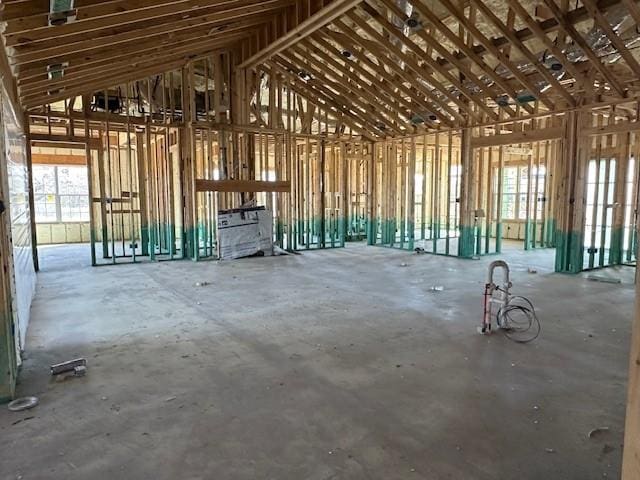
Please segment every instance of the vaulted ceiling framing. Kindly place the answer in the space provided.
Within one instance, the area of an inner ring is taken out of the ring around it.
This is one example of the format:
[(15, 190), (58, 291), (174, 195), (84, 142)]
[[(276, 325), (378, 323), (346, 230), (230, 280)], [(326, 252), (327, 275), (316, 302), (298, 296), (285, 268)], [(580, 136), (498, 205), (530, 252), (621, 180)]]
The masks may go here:
[[(566, 111), (597, 102), (636, 97), (640, 91), (640, 34), (637, 30), (640, 12), (637, 0), (423, 0), (176, 0), (74, 0), (68, 21), (52, 26), (49, 0), (3, 0), (0, 16), (9, 65), (15, 78), (20, 101), (27, 109), (169, 71), (214, 51), (237, 52), (228, 69), (243, 68), (272, 75), (352, 129), (369, 137), (401, 136), (430, 130), (489, 124), (545, 112)], [(254, 90), (263, 83), (253, 81)]]
[(430, 2), (423, 0), (365, 0), (346, 13), (307, 35), (301, 35), (295, 44), (271, 54), (264, 61), (268, 66), (287, 73), (295, 88), (306, 92), (323, 104), (341, 106), (343, 114), (375, 136), (397, 136), (435, 128), (468, 126), (547, 111), (566, 111), (597, 101), (634, 97), (639, 91), (640, 65), (637, 52), (633, 48), (640, 39), (633, 20), (640, 10), (634, 0), (584, 0), (569, 7), (568, 2), (510, 0), (506, 2), (441, 0)]
[(314, 1), (305, 12), (292, 0), (182, 0), (178, 1), (154, 0), (75, 0), (67, 22), (60, 25), (50, 25), (50, 4), (48, 0), (3, 0), (0, 17), (3, 27), (2, 35), (11, 69), (15, 77), (22, 105), (29, 107), (82, 94), (90, 93), (95, 89), (117, 84), (170, 70), (193, 58), (218, 50), (230, 50), (240, 45), (243, 40), (253, 41), (257, 35), (269, 42), (285, 33), (290, 27), (323, 7), (323, 1)]

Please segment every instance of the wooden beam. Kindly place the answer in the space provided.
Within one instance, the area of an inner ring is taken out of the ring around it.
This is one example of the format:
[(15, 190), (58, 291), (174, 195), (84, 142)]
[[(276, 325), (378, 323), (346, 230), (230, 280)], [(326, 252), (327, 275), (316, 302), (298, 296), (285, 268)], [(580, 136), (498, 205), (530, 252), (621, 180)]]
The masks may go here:
[[(368, 70), (362, 67), (359, 60), (340, 63), (336, 57), (340, 58), (340, 51), (321, 36), (314, 34), (301, 42), (307, 51), (340, 72), (347, 78), (358, 76), (360, 80), (359, 85), (372, 94), (379, 98), (381, 103), (392, 109), (399, 114), (403, 114), (408, 118), (408, 112), (415, 112), (415, 107), (411, 103), (405, 100), (404, 96), (393, 90), (384, 79), (377, 77)], [(430, 124), (429, 119), (425, 119), (426, 124)]]
[[(32, 153), (32, 163), (35, 164), (64, 165), (86, 165), (86, 159), (85, 155), (52, 154)], [(75, 148), (80, 148), (77, 144)]]
[[(535, 86), (510, 60), (507, 56), (494, 46), (491, 40), (487, 37), (474, 25), (464, 16), (464, 12), (460, 10), (449, 0), (439, 0), (452, 14), (470, 33), (473, 37), (483, 45), (492, 56), (498, 60), (522, 85), (526, 89), (532, 94), (537, 96), (551, 111), (556, 107), (543, 92), (537, 90)], [(524, 104), (522, 107), (531, 112), (533, 111), (529, 105)], [(488, 73), (485, 69), (485, 73)]]
[(190, 60), (203, 57), (209, 52), (226, 48), (238, 40), (246, 37), (246, 33), (236, 32), (232, 36), (220, 39), (215, 43), (208, 44), (200, 48), (194, 49), (189, 53), (188, 46), (180, 52), (162, 56), (161, 52), (154, 55), (148, 55), (144, 57), (116, 62), (111, 62), (111, 68), (107, 68), (108, 62), (103, 65), (73, 74), (66, 75), (61, 79), (55, 81), (47, 80), (26, 84), (19, 83), (20, 92), (22, 97), (46, 93), (50, 91), (71, 87), (75, 85), (87, 85), (97, 80), (115, 77), (121, 78), (108, 86), (114, 86), (125, 81), (126, 74), (138, 72), (138, 79), (142, 78), (139, 72), (153, 71), (148, 75), (164, 73), (174, 69), (176, 64), (183, 64)]
[(636, 132), (640, 132), (640, 121), (635, 121), (616, 123), (609, 125), (600, 126), (596, 127), (584, 128), (581, 130), (581, 134), (588, 135), (600, 135), (618, 133)]
[(157, 43), (171, 39), (174, 43), (178, 36), (187, 33), (193, 34), (205, 30), (200, 35), (211, 37), (225, 31), (235, 22), (260, 15), (270, 14), (283, 9), (291, 4), (291, 0), (269, 0), (249, 8), (256, 0), (240, 0), (229, 5), (217, 6), (208, 10), (203, 15), (176, 21), (172, 19), (166, 23), (155, 22), (150, 27), (148, 21), (142, 21), (126, 29), (118, 28), (102, 32), (79, 33), (64, 37), (62, 42), (53, 42), (46, 40), (29, 43), (15, 47), (11, 57), (12, 64), (21, 64), (45, 60), (54, 63), (61, 61), (68, 61), (67, 56), (83, 53), (83, 57), (100, 48), (118, 46), (119, 51), (126, 51), (132, 43), (153, 41)]
[[(378, 56), (380, 60), (384, 61), (401, 76), (411, 83), (416, 84), (415, 78), (411, 73), (399, 68), (399, 64), (390, 61), (389, 55), (395, 56), (404, 62), (416, 74), (420, 76), (426, 76), (429, 82), (441, 92), (446, 88), (431, 76), (427, 75), (424, 69), (417, 63), (415, 59), (387, 40), (374, 29), (366, 20), (356, 13), (352, 12), (347, 16), (369, 36), (377, 41), (379, 46), (382, 57)], [(452, 108), (446, 101), (439, 98), (437, 94), (425, 88), (420, 88), (419, 91), (423, 93), (435, 104), (439, 106), (440, 110), (457, 119), (460, 123), (464, 123), (466, 120), (463, 116)], [(455, 102), (464, 111), (467, 107), (448, 92), (444, 95), (450, 100)]]
[[(72, 85), (67, 87), (58, 94), (50, 95), (45, 92), (36, 92), (22, 98), (23, 103), (29, 108), (65, 99), (74, 96), (85, 94), (90, 94), (101, 89), (108, 88), (125, 82), (138, 80), (164, 72), (166, 69), (171, 70), (179, 68), (188, 61), (188, 56), (179, 56), (177, 60), (170, 57), (163, 60), (156, 60), (149, 66), (143, 64), (136, 67), (130, 67), (113, 72), (109, 75), (103, 74), (96, 74), (89, 77), (79, 80)], [(225, 43), (217, 45), (212, 45), (205, 47), (197, 53), (202, 53), (225, 47)], [(230, 43), (236, 41), (236, 37), (228, 40)], [(241, 33), (239, 38), (244, 38)], [(192, 55), (196, 54), (195, 50)]]
[[(591, 18), (588, 11), (584, 7), (580, 7), (573, 10), (566, 12), (566, 19), (571, 25), (587, 20)], [(537, 22), (541, 30), (546, 34), (554, 31), (559, 28), (559, 24), (555, 18), (551, 18), (541, 22)], [(621, 3), (622, 0), (598, 0), (598, 7), (602, 12)], [(516, 35), (521, 41), (525, 41), (535, 36), (529, 28), (525, 28), (516, 31)], [(510, 43), (508, 38), (503, 36), (492, 40), (493, 45), (498, 48), (502, 48), (506, 46)], [(473, 55), (482, 57), (489, 51), (482, 45), (474, 45), (472, 49)], [(443, 68), (451, 68), (454, 66), (445, 59), (440, 59), (439, 62)], [(460, 59), (464, 59), (468, 54), (462, 50), (454, 55)], [(425, 0), (414, 0), (412, 4), (420, 3)]]
[(333, 0), (330, 4), (308, 18), (286, 34), (270, 44), (265, 48), (238, 65), (238, 68), (249, 68), (265, 61), (283, 50), (296, 43), (301, 39), (322, 28), (352, 9), (362, 1), (360, 0)]
[(58, 26), (48, 26), (48, 20), (37, 27), (33, 25), (25, 25), (26, 21), (21, 23), (17, 22), (9, 22), (3, 34), (8, 47), (26, 43), (48, 39), (54, 42), (62, 37), (81, 32), (87, 34), (98, 31), (112, 30), (116, 27), (129, 28), (141, 21), (147, 22), (147, 26), (154, 23), (169, 22), (197, 16), (209, 8), (240, 1), (239, 0), (191, 0), (181, 0), (173, 2), (163, 2), (159, 5), (155, 2), (150, 2), (154, 5), (148, 8), (136, 9), (135, 7), (138, 2), (127, 1), (125, 7), (118, 12), (105, 15), (95, 14), (88, 18)]
[(589, 59), (592, 65), (598, 70), (613, 89), (622, 97), (626, 95), (624, 90), (618, 81), (604, 64), (600, 60), (593, 51), (586, 41), (556, 4), (554, 0), (542, 0), (548, 7), (563, 31), (572, 38)]
[(58, 141), (50, 142), (52, 141), (36, 141), (32, 140), (31, 143), (32, 147), (53, 148), (77, 149), (84, 151), (85, 148), (84, 144), (66, 142)]
[[(369, 120), (370, 112), (363, 112), (359, 109), (355, 109), (348, 100), (336, 94), (321, 82), (317, 81), (314, 77), (307, 82), (297, 81), (299, 87), (303, 85), (308, 88), (310, 92), (314, 92), (321, 99), (341, 112), (349, 115), (362, 125), (371, 131), (378, 131), (376, 124)], [(274, 65), (277, 63), (282, 70), (293, 70), (296, 68), (285, 59), (278, 55), (269, 61)]]
[[(404, 95), (410, 98), (415, 105), (414, 110), (418, 107), (422, 110), (429, 111), (434, 113), (439, 112), (442, 108), (440, 104), (433, 102), (413, 80), (410, 76), (404, 73), (386, 69), (382, 62), (382, 55), (378, 57), (378, 63), (374, 63), (364, 52), (372, 48), (364, 39), (339, 20), (335, 20), (334, 25), (340, 28), (344, 33), (340, 34), (331, 30), (325, 30), (328, 37), (345, 47), (356, 45), (362, 47), (362, 52), (358, 60), (369, 69), (389, 84), (390, 88), (396, 88)], [(449, 117), (445, 115), (440, 119), (442, 123), (453, 128), (453, 123)]]
[(194, 49), (218, 42), (232, 35), (249, 35), (252, 26), (262, 23), (270, 17), (261, 19), (256, 17), (244, 24), (240, 21), (229, 25), (229, 29), (214, 35), (208, 36), (206, 31), (197, 31), (196, 37), (186, 36), (167, 37), (160, 41), (141, 42), (131, 44), (127, 49), (121, 49), (108, 47), (74, 55), (59, 57), (42, 61), (14, 66), (13, 70), (19, 78), (21, 86), (29, 82), (46, 78), (47, 66), (51, 63), (60, 63), (68, 61), (69, 65), (64, 68), (64, 78), (80, 72), (102, 66), (103, 71), (109, 71), (109, 65), (128, 60), (132, 66), (153, 56), (169, 56), (179, 53), (185, 53), (188, 57), (190, 45)]
[(269, 61), (263, 66), (271, 75), (274, 70), (289, 80), (291, 89), (310, 103), (320, 108), (324, 108), (330, 110), (337, 120), (349, 126), (354, 131), (360, 132), (366, 138), (372, 141), (376, 137), (375, 130), (368, 130), (368, 125), (350, 112), (345, 110), (330, 99), (325, 98), (321, 92), (317, 92), (305, 85), (295, 76), (286, 71), (271, 61)]
[[(427, 46), (427, 50), (426, 55), (431, 59), (431, 49), (433, 49), (440, 55), (455, 65), (461, 75), (476, 86), (480, 91), (488, 93), (489, 97), (496, 98), (498, 95), (491, 86), (487, 85), (478, 78), (464, 63), (460, 61), (451, 53), (433, 36), (424, 29), (419, 29), (416, 33), (420, 36)], [(470, 100), (474, 102), (490, 117), (496, 119), (498, 118), (497, 114), (489, 107), (485, 103), (484, 99), (478, 94), (472, 94), (469, 89), (462, 86), (460, 91)], [(384, 4), (395, 13), (398, 17), (404, 21), (409, 18), (404, 14), (392, 0), (383, 0)], [(509, 106), (504, 107), (512, 116), (516, 112)], [(422, 8), (418, 1), (413, 6), (420, 13)], [(444, 71), (439, 66), (434, 69), (444, 75)]]
[[(464, 100), (455, 96), (450, 93), (450, 88), (444, 85), (435, 77), (434, 72), (438, 73), (459, 90), (462, 95), (468, 96), (469, 92), (462, 83), (453, 75), (446, 71), (438, 71), (438, 63), (418, 45), (406, 36), (398, 33), (398, 29), (393, 25), (384, 17), (370, 4), (371, 0), (368, 0), (362, 7), (378, 24), (392, 36), (396, 37), (399, 42), (404, 43), (408, 50), (425, 63), (427, 64), (427, 68), (422, 68), (422, 77), (435, 86), (445, 96), (456, 105), (470, 117), (478, 115), (472, 111)], [(402, 13), (394, 4), (387, 4), (387, 9), (389, 9), (397, 15)], [(470, 98), (475, 102), (481, 103), (481, 101), (471, 95)]]
[(471, 142), (471, 148), (478, 148), (516, 144), (558, 139), (563, 137), (562, 129), (556, 128), (547, 128), (535, 130), (526, 130), (519, 132), (515, 132), (508, 134), (501, 134), (490, 136), (472, 137)]
[(636, 77), (640, 78), (640, 66), (632, 54), (625, 45), (624, 42), (613, 29), (610, 23), (598, 9), (595, 0), (583, 0), (583, 4), (594, 18), (597, 24), (605, 33), (607, 37), (612, 43), (623, 58), (628, 66), (633, 72)]
[(636, 277), (635, 294), (635, 313), (632, 328), (629, 363), (629, 371), (627, 391), (626, 418), (624, 432), (624, 442), (622, 472), (622, 480), (635, 480), (640, 478), (640, 279)]
[(291, 181), (267, 181), (245, 180), (217, 180), (195, 179), (196, 192), (241, 192), (245, 193), (254, 192), (276, 192), (289, 193), (291, 190)]
[(517, 95), (516, 91), (512, 88), (508, 81), (499, 75), (488, 65), (484, 61), (481, 55), (476, 52), (474, 48), (468, 45), (461, 39), (446, 25), (439, 19), (437, 15), (428, 8), (421, 0), (417, 0), (415, 4), (419, 4), (418, 11), (423, 15), (450, 41), (463, 53), (466, 57), (472, 61), (496, 83), (506, 94), (515, 99)]
[[(411, 125), (396, 115), (398, 114), (383, 104), (379, 103), (378, 99), (357, 90), (347, 83), (347, 78), (340, 76), (333, 72), (329, 71), (329, 74), (340, 81), (332, 81), (325, 74), (326, 66), (317, 61), (309, 52), (304, 52), (295, 47), (289, 49), (280, 53), (281, 56), (287, 54), (289, 60), (303, 65), (303, 69), (322, 81), (323, 85), (327, 86), (337, 92), (336, 99), (343, 103), (347, 102), (353, 107), (358, 106), (364, 110), (365, 115), (377, 116), (381, 116), (384, 122), (401, 135), (411, 133), (412, 131)], [(405, 130), (401, 129), (400, 125), (404, 125)]]
[(1, 81), (9, 101), (13, 108), (18, 126), (21, 131), (25, 131), (24, 118), (24, 111), (18, 97), (17, 84), (10, 67), (6, 54), (6, 50), (0, 44), (0, 71)]
[(482, 0), (471, 0), (472, 4), (502, 32), (512, 43), (515, 48), (521, 52), (524, 56), (554, 89), (558, 93), (565, 99), (570, 106), (576, 106), (575, 100), (568, 92), (549, 71), (545, 65), (541, 63), (539, 56), (533, 54), (513, 32), (510, 28), (501, 21)]
[(546, 32), (541, 28), (540, 24), (531, 17), (523, 6), (519, 2), (519, 0), (507, 0), (508, 4), (525, 23), (536, 38), (543, 42), (547, 49), (551, 51), (557, 60), (558, 60), (574, 79), (578, 79), (582, 76), (577, 70), (572, 62), (568, 60), (565, 54), (557, 44), (547, 36)]
[[(83, 148), (87, 141), (86, 137), (63, 135), (54, 135), (31, 133), (30, 138), (33, 146), (58, 146), (61, 148), (71, 148), (71, 145), (75, 144), (75, 148)], [(93, 148), (99, 148), (101, 144), (100, 140), (96, 138), (91, 138), (89, 142)]]

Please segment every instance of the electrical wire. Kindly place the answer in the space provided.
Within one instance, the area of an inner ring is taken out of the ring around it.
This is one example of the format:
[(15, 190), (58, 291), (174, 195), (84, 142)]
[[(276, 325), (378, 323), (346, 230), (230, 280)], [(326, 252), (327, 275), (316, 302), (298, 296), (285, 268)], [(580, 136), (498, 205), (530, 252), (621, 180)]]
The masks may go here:
[(508, 297), (508, 303), (499, 309), (496, 314), (496, 320), (498, 325), (506, 337), (515, 342), (520, 343), (528, 343), (538, 338), (541, 331), (541, 325), (531, 301), (523, 296), (514, 295)]

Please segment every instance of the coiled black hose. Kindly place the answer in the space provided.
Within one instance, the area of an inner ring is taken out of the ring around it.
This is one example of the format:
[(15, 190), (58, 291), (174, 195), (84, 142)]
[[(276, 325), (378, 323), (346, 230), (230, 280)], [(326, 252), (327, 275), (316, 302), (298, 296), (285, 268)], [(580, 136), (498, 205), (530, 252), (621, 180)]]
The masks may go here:
[(540, 335), (541, 329), (541, 325), (531, 301), (524, 296), (509, 296), (508, 303), (500, 308), (496, 314), (496, 322), (507, 338), (518, 343), (528, 343), (536, 339)]

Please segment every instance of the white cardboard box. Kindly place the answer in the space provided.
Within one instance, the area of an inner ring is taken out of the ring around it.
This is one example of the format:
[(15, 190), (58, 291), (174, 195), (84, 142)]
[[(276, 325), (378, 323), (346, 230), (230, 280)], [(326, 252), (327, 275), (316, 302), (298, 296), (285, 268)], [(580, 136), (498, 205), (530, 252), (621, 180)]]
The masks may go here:
[(260, 252), (267, 256), (273, 255), (273, 224), (271, 212), (263, 207), (242, 208), (218, 211), (218, 253), (220, 259), (234, 259), (253, 255)]

